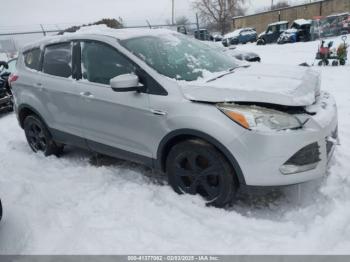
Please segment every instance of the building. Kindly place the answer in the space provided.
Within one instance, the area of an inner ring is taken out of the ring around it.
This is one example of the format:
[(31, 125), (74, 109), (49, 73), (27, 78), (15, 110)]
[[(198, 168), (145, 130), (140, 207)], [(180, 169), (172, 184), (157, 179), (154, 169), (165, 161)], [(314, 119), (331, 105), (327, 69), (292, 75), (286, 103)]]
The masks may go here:
[(331, 15), (337, 13), (350, 12), (350, 0), (324, 0), (321, 1), (279, 9), (245, 16), (235, 17), (233, 18), (232, 29), (233, 30), (245, 27), (255, 28), (258, 33), (265, 31), (268, 24), (278, 21), (289, 21), (290, 25), (294, 20), (302, 18), (307, 19), (312, 19), (316, 17), (325, 16)]

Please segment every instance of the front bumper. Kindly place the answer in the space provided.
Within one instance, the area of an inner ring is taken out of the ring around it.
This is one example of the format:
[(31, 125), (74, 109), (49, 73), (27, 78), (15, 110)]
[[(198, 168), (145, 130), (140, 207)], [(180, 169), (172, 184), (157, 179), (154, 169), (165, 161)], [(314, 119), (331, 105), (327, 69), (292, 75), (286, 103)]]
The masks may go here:
[[(338, 139), (337, 134), (337, 127), (338, 123), (337, 116), (337, 108), (334, 99), (327, 93), (322, 93), (318, 98), (316, 103), (306, 109), (311, 115), (306, 114), (298, 115), (301, 118), (310, 118), (301, 129), (297, 130), (278, 131), (274, 132), (250, 131), (245, 132), (240, 139), (241, 141), (238, 146), (234, 141), (230, 146), (232, 152), (236, 152), (235, 156), (242, 170), (245, 179), (246, 185), (255, 186), (274, 186), (295, 184), (319, 178), (325, 175), (327, 170), (328, 162), (332, 155)], [(319, 157), (317, 163), (313, 169), (305, 171), (300, 171), (289, 174), (283, 174), (280, 169), (289, 159), (299, 151), (307, 146), (317, 143), (319, 152)]]

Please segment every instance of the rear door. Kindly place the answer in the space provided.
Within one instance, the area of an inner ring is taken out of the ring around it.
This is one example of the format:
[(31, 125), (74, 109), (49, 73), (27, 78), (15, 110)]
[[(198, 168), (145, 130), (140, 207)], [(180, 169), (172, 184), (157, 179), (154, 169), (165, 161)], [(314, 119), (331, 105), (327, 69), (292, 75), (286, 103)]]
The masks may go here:
[(45, 98), (41, 100), (46, 102), (46, 106), (50, 119), (51, 124), (50, 128), (55, 129), (52, 131), (58, 131), (61, 133), (82, 137), (81, 128), (81, 121), (79, 113), (80, 112), (78, 103), (80, 98), (73, 74), (74, 69), (73, 56), (73, 42), (69, 41), (70, 42), (65, 42), (46, 46), (43, 52), (43, 59), (41, 80), (37, 85), (42, 94)]

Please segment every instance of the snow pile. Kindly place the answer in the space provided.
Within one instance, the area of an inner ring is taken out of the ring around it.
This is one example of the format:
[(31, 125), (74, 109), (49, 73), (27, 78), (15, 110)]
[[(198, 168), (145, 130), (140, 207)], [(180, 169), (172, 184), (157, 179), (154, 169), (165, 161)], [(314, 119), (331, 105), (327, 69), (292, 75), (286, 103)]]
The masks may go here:
[[(350, 152), (350, 102), (349, 85), (350, 81), (349, 66), (341, 67), (330, 67), (318, 68), (322, 74), (322, 89), (328, 91), (334, 95), (338, 105), (339, 115), (339, 133), (341, 141), (330, 164), (328, 177), (321, 181), (314, 181), (300, 186), (265, 192), (252, 196), (241, 194), (236, 205), (227, 210), (208, 208), (200, 198), (189, 196), (180, 196), (174, 193), (168, 185), (162, 185), (165, 181), (141, 166), (122, 161), (116, 161), (109, 165), (98, 167), (89, 164), (90, 154), (81, 150), (68, 148), (65, 155), (61, 158), (51, 157), (47, 158), (31, 152), (13, 114), (0, 116), (0, 135), (2, 140), (0, 144), (0, 194), (4, 207), (4, 217), (0, 224), (0, 254), (146, 254), (157, 253), (196, 254), (200, 253), (221, 254), (350, 254), (350, 178), (349, 174)], [(248, 51), (255, 51), (261, 55), (263, 63), (269, 64), (273, 63), (295, 65), (305, 61), (312, 63), (319, 42), (278, 45), (257, 46), (248, 44), (243, 48)]]

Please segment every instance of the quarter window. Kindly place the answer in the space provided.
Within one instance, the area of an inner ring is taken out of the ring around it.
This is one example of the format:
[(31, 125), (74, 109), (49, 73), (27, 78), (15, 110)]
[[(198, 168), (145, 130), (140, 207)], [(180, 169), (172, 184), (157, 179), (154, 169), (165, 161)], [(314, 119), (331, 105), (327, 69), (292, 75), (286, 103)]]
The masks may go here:
[(45, 47), (43, 66), (43, 72), (52, 75), (61, 77), (68, 78), (72, 76), (72, 43), (60, 43), (62, 44), (57, 44)]
[(39, 71), (40, 69), (40, 56), (41, 52), (40, 48), (36, 48), (34, 49), (33, 49), (24, 53), (24, 58), (25, 66), (31, 69)]
[(81, 59), (82, 74), (82, 78), (92, 82), (109, 85), (111, 79), (117, 76), (124, 74), (135, 73), (135, 68), (132, 63), (115, 49), (105, 44), (99, 42), (95, 42), (82, 42), (81, 48), (82, 52)]

